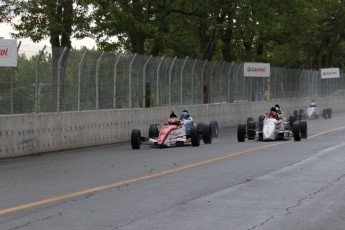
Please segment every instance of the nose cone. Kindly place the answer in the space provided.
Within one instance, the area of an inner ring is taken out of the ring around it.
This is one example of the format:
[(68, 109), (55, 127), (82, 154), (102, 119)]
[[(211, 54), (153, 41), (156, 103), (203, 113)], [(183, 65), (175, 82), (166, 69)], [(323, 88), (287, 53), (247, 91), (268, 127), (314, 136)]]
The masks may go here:
[(263, 140), (275, 140), (276, 122), (276, 120), (274, 119), (267, 119), (267, 120), (264, 125), (263, 130)]

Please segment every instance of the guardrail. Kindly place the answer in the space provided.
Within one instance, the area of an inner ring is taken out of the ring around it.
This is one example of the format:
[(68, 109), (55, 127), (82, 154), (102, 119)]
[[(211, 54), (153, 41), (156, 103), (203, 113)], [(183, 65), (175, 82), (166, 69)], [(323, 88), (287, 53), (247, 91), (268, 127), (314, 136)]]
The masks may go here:
[[(303, 108), (311, 103), (309, 98), (303, 99), (294, 99), (270, 101), (229, 103), (205, 104), (186, 106), (159, 107), (151, 108), (121, 109), (72, 112), (46, 113), (25, 114), (17, 115), (4, 115), (0, 116), (0, 158), (9, 158), (41, 153), (96, 146), (129, 141), (132, 128), (138, 128), (142, 130), (143, 135), (148, 132), (149, 125), (155, 123), (162, 123), (167, 120), (172, 109), (177, 113), (185, 109), (189, 110), (196, 122), (208, 122), (212, 120), (216, 120), (220, 128), (236, 126), (240, 122), (250, 116), (256, 118), (269, 110), (273, 105), (277, 103), (281, 105), (283, 111), (288, 115), (293, 113), (293, 110)], [(332, 108), (334, 112), (340, 112), (345, 111), (345, 100), (341, 97), (320, 99), (317, 102), (320, 108)]]

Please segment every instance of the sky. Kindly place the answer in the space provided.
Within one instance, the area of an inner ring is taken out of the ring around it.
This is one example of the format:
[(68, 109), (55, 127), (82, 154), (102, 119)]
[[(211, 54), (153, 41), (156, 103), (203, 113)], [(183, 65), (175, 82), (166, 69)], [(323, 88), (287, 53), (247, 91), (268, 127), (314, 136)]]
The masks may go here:
[[(48, 39), (42, 41), (38, 43), (35, 43), (30, 40), (30, 38), (25, 38), (21, 39), (17, 39), (19, 45), (19, 41), (21, 41), (21, 45), (20, 48), (19, 53), (25, 53), (29, 55), (31, 54), (32, 55), (36, 54), (46, 46), (46, 52), (50, 50), (51, 46)], [(72, 47), (78, 49), (82, 47), (86, 47), (90, 49), (95, 48), (96, 46), (95, 41), (90, 38), (86, 38), (81, 40), (72, 39)], [(2, 37), (5, 39), (13, 39), (10, 34), (11, 32), (15, 32), (9, 23), (0, 23), (0, 37)]]

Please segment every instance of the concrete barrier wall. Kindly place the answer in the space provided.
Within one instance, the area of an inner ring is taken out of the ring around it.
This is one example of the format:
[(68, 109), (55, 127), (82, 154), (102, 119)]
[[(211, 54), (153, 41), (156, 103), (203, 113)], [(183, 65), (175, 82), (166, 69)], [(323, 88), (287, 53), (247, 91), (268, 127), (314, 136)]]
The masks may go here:
[[(147, 136), (149, 125), (156, 123), (160, 124), (167, 120), (172, 109), (178, 114), (184, 109), (188, 109), (195, 121), (207, 123), (212, 120), (216, 120), (220, 128), (236, 126), (239, 122), (244, 121), (249, 117), (253, 117), (255, 120), (266, 112), (277, 103), (281, 105), (282, 110), (285, 111), (287, 116), (292, 115), (294, 110), (303, 108), (311, 103), (309, 99), (293, 99), (295, 100), (250, 102), (236, 103), (208, 104), (167, 108), (168, 107), (157, 108), (127, 109), (73, 112), (49, 113), (14, 115), (6, 115), (0, 116), (0, 158), (9, 158), (41, 153), (95, 146), (130, 141), (131, 129), (136, 128), (141, 130), (142, 136)], [(327, 108), (332, 108), (334, 112), (340, 112), (345, 111), (345, 100), (342, 98), (324, 99), (317, 100), (320, 109)]]

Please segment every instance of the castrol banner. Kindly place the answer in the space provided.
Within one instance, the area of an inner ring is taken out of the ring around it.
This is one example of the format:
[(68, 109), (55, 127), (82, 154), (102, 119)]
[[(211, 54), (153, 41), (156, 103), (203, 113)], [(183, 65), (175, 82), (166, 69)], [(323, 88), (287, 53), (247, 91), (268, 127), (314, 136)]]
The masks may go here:
[(244, 77), (270, 77), (270, 64), (268, 63), (257, 63), (251, 62), (253, 63), (244, 63)]
[(324, 69), (321, 69), (321, 79), (335, 78), (339, 78), (340, 77), (340, 73), (339, 68), (328, 68)]
[(17, 60), (18, 56), (17, 51), (17, 40), (13, 39), (0, 39), (0, 67), (16, 67), (17, 65)]

